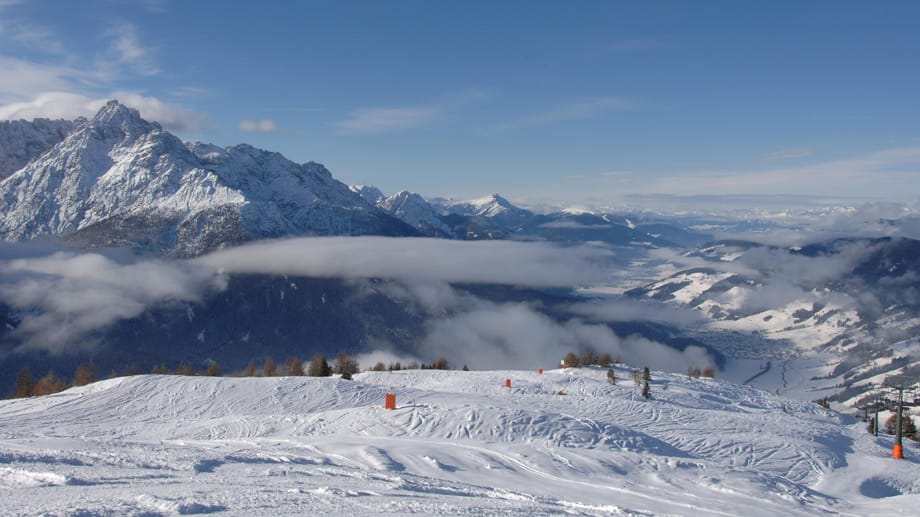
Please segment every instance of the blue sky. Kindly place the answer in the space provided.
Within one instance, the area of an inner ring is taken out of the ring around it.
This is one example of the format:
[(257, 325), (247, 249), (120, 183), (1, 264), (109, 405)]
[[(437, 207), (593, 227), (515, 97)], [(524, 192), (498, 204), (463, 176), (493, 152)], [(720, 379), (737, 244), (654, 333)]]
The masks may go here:
[(296, 161), (320, 161), (344, 182), (374, 184), (387, 192), (407, 189), (428, 196), (471, 197), (497, 191), (517, 201), (610, 204), (654, 194), (681, 196), (741, 194), (815, 196), (848, 200), (894, 199), (915, 203), (920, 197), (920, 66), (920, 2), (603, 2), (473, 1), (321, 2), (139, 1), (0, 1), (0, 119), (89, 115), (106, 99), (116, 97), (185, 138), (227, 145), (244, 142), (279, 152)]

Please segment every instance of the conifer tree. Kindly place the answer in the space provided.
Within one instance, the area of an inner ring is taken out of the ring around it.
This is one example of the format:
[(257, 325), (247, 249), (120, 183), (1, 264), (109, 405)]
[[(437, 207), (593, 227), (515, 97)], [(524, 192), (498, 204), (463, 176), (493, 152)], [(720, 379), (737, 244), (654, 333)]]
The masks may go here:
[(579, 359), (577, 355), (573, 352), (569, 352), (564, 359), (565, 367), (579, 367)]
[(221, 375), (221, 370), (219, 364), (215, 361), (211, 361), (206, 370), (205, 375), (208, 376), (217, 377)]
[[(911, 417), (907, 408), (902, 408), (902, 414), (901, 430), (903, 438), (918, 440), (917, 429)], [(897, 410), (893, 410), (891, 416), (885, 421), (885, 427), (888, 433), (893, 435), (896, 434), (897, 428)]]
[(607, 378), (608, 382), (612, 385), (616, 385), (616, 377), (615, 373), (613, 369), (609, 369), (607, 373)]
[(304, 376), (305, 374), (302, 360), (295, 356), (293, 356), (286, 359), (287, 373), (290, 376)]
[(646, 381), (650, 381), (651, 379), (649, 367), (647, 367), (647, 366), (643, 368), (642, 376), (642, 380)]
[(27, 366), (23, 366), (20, 370), (17, 375), (15, 387), (14, 397), (19, 398), (29, 397), (33, 395), (35, 384), (31, 372)]
[(308, 366), (306, 374), (311, 377), (326, 377), (331, 375), (332, 370), (323, 354), (316, 354), (311, 360)]
[(256, 374), (256, 367), (253, 361), (250, 360), (247, 364), (243, 371), (241, 375), (245, 377), (254, 377)]
[(175, 372), (176, 375), (187, 376), (194, 376), (196, 373), (194, 368), (191, 363), (185, 361), (181, 361)]
[(95, 373), (95, 365), (91, 362), (78, 365), (75, 371), (73, 379), (73, 386), (83, 386), (95, 382), (96, 378)]
[(360, 371), (357, 361), (343, 350), (338, 353), (336, 361), (335, 373), (340, 374), (343, 379), (350, 380), (352, 376)]
[(601, 353), (596, 359), (594, 363), (601, 367), (608, 367), (612, 363), (612, 359), (609, 353)]
[(379, 372), (386, 371), (387, 367), (386, 366), (383, 362), (378, 362), (370, 369), (373, 371)]
[(151, 369), (151, 374), (158, 375), (165, 375), (168, 373), (168, 369), (164, 363), (160, 363), (156, 365)]
[(33, 394), (37, 396), (53, 394), (62, 391), (67, 388), (67, 383), (62, 379), (58, 378), (53, 370), (49, 370), (49, 372), (36, 383), (33, 392)]
[(641, 394), (643, 398), (648, 399), (650, 396), (650, 389), (649, 382), (650, 381), (647, 380), (643, 381), (642, 391)]
[(271, 356), (265, 359), (262, 371), (263, 376), (267, 377), (271, 377), (277, 375), (277, 365)]

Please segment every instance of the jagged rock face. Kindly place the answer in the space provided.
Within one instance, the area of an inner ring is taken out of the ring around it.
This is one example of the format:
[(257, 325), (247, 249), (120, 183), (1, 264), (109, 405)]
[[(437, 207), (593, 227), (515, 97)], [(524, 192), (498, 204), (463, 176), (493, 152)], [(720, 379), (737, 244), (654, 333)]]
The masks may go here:
[(358, 194), (369, 203), (375, 205), (386, 198), (386, 197), (377, 187), (368, 185), (353, 185), (349, 188), (354, 192)]
[(337, 180), (318, 163), (297, 164), (277, 154), (245, 145), (224, 148), (198, 143), (187, 145), (155, 123), (141, 119), (139, 113), (112, 100), (93, 119), (78, 125), (67, 137), (0, 184), (0, 238), (19, 242), (54, 235), (88, 247), (117, 245), (138, 246), (183, 256), (196, 255), (218, 247), (254, 239), (298, 235), (416, 235), (414, 229), (378, 210)]
[(404, 190), (389, 197), (378, 201), (377, 205), (392, 215), (404, 221), (426, 235), (441, 237), (449, 237), (453, 234), (450, 228), (438, 215), (437, 211), (419, 195)]
[(23, 167), (30, 161), (44, 153), (63, 140), (73, 129), (77, 122), (61, 120), (36, 119), (32, 121), (19, 120), (15, 121), (0, 121), (0, 179), (6, 178)]

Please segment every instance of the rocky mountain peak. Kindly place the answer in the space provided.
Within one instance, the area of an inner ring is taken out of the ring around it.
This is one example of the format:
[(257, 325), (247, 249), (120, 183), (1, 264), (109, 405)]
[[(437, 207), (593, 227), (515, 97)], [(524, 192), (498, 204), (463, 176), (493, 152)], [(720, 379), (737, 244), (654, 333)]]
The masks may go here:
[(146, 121), (141, 116), (138, 110), (126, 106), (115, 100), (110, 100), (100, 109), (88, 123), (88, 126), (101, 133), (105, 136), (122, 136), (133, 139), (141, 135), (154, 130), (161, 130), (159, 124)]

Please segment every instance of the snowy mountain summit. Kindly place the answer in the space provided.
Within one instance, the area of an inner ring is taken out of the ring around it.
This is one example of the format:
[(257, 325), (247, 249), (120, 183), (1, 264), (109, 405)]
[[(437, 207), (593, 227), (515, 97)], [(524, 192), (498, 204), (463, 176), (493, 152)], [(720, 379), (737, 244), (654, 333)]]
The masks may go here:
[(404, 190), (378, 201), (377, 205), (392, 215), (408, 223), (424, 234), (440, 237), (449, 237), (452, 233), (450, 228), (439, 216), (435, 208), (418, 194), (409, 192)]
[(0, 183), (0, 238), (12, 241), (30, 240), (46, 236), (64, 237), (78, 244), (92, 247), (118, 245), (139, 246), (186, 256), (196, 255), (211, 249), (248, 240), (293, 235), (414, 235), (412, 228), (380, 211), (333, 177), (325, 167), (316, 163), (297, 164), (275, 153), (244, 145), (223, 148), (203, 143), (185, 144), (158, 124), (143, 120), (137, 111), (111, 100), (90, 120), (80, 123), (62, 140)]
[(445, 207), (448, 212), (461, 215), (481, 217), (510, 223), (514, 221), (523, 221), (533, 215), (530, 211), (517, 207), (499, 194), (492, 194), (485, 197), (466, 201), (454, 202), (448, 203)]

